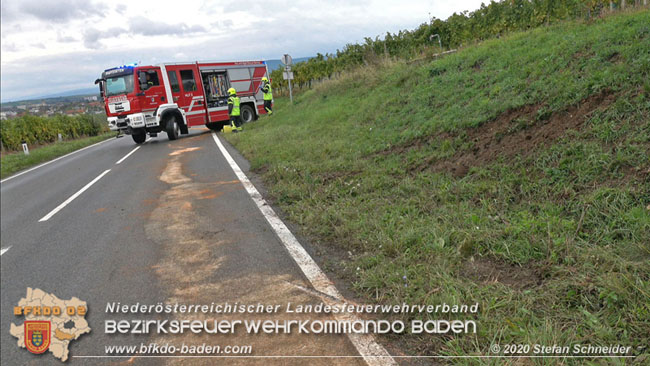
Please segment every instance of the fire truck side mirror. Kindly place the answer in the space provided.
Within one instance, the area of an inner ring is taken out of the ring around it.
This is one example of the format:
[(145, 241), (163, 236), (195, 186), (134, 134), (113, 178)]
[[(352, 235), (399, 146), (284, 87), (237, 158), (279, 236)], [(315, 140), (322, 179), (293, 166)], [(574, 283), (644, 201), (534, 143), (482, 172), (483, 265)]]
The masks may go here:
[(103, 97), (104, 92), (103, 87), (104, 84), (102, 83), (103, 79), (96, 79), (95, 81), (95, 85), (99, 84), (100, 95)]

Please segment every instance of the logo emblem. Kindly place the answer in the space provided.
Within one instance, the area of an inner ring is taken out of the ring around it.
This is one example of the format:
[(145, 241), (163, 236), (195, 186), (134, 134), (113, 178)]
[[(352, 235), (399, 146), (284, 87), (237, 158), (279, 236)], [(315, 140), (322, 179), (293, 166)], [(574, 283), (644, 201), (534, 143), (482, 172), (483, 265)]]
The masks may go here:
[(45, 352), (49, 348), (51, 337), (51, 325), (50, 321), (24, 321), (25, 346), (29, 351), (35, 354), (40, 354)]

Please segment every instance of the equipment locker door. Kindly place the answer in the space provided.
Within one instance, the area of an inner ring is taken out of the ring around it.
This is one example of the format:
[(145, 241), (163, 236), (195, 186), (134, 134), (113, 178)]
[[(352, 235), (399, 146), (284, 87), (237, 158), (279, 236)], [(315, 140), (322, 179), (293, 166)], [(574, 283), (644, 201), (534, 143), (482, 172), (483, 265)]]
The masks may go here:
[(206, 109), (205, 100), (203, 92), (203, 86), (195, 65), (167, 65), (169, 79), (172, 90), (172, 95), (175, 103), (186, 112), (188, 127), (205, 125), (206, 121)]

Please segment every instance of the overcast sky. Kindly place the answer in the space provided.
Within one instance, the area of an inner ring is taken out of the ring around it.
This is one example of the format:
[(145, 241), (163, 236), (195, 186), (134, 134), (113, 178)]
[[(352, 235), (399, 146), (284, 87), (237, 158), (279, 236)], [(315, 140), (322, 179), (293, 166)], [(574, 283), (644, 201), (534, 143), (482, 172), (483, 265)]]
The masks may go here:
[(332, 53), (350, 43), (359, 43), (366, 37), (383, 37), (387, 31), (393, 33), (403, 29), (411, 30), (433, 17), (445, 19), (455, 12), (478, 9), (482, 1), (474, 0), (399, 1), (393, 0), (304, 0), (225, 1), (189, 0), (166, 1), (84, 0), (1, 0), (1, 76), (1, 100), (6, 101), (90, 87), (103, 70), (126, 63), (153, 64), (164, 62), (207, 60), (277, 59), (287, 52), (294, 57), (312, 56), (318, 53)]

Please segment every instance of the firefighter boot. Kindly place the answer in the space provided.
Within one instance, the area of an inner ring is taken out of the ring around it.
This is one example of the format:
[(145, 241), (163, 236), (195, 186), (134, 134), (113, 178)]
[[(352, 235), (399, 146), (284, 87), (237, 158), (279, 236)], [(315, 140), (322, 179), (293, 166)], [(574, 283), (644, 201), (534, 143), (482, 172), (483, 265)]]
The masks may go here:
[(243, 127), (242, 129), (241, 124), (239, 127), (234, 120), (231, 123), (231, 128), (233, 133), (237, 133), (243, 131)]

